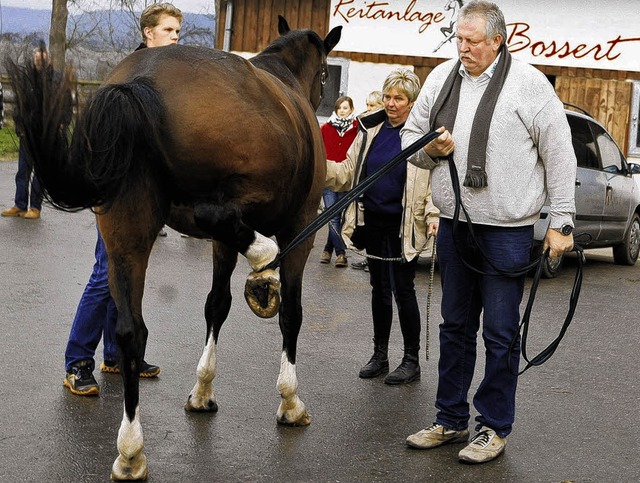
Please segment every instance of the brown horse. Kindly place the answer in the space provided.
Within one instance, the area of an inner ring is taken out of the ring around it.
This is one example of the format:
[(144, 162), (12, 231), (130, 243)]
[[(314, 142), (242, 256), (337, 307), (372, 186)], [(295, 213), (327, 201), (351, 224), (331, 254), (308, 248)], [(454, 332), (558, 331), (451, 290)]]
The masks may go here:
[(277, 385), (281, 398), (276, 422), (288, 425), (307, 425), (310, 421), (305, 406), (297, 395), (296, 346), (302, 319), (301, 292), (303, 269), (314, 240), (308, 239), (283, 258), (279, 269), (263, 270), (315, 215), (325, 179), (325, 152), (314, 111), (319, 104), (327, 71), (326, 56), (340, 39), (340, 27), (333, 29), (324, 40), (310, 30), (290, 31), (286, 20), (279, 18), (279, 38), (250, 61), (226, 52), (183, 46), (171, 46), (139, 50), (122, 61), (82, 111), (70, 141), (62, 107), (74, 80), (68, 70), (61, 82), (29, 65), (7, 64), (16, 95), (18, 127), (23, 131), (25, 148), (50, 200), (61, 209), (73, 210), (94, 207), (108, 254), (110, 290), (119, 312), (116, 332), (124, 391), (124, 413), (117, 444), (119, 454), (112, 467), (112, 478), (120, 480), (144, 479), (147, 475), (139, 408), (139, 368), (144, 355), (148, 332), (142, 316), (142, 300), (148, 259), (159, 229), (165, 224), (191, 236), (213, 239), (213, 283), (205, 305), (206, 343), (197, 368), (197, 381), (187, 400), (186, 410), (217, 412), (213, 383), (216, 372), (216, 349), (221, 328), (231, 307), (230, 279), (240, 253), (246, 257), (253, 271), (249, 278), (247, 300), (260, 316), (273, 316), (277, 311), (284, 343)]

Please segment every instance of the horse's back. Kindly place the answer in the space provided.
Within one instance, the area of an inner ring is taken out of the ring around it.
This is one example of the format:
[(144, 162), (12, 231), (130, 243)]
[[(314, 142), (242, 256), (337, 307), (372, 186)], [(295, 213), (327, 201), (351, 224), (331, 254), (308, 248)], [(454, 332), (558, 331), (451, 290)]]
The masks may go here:
[(283, 207), (305, 198), (316, 193), (324, 181), (322, 141), (315, 115), (308, 100), (301, 94), (267, 72), (258, 68), (239, 56), (218, 50), (181, 46), (139, 50), (125, 59), (110, 75), (107, 84), (133, 82), (138, 77), (146, 77), (152, 80), (165, 105), (168, 135), (171, 141), (168, 147), (168, 168), (182, 192), (210, 194), (212, 187), (222, 187), (226, 196), (238, 196), (247, 202), (264, 203), (278, 202)]

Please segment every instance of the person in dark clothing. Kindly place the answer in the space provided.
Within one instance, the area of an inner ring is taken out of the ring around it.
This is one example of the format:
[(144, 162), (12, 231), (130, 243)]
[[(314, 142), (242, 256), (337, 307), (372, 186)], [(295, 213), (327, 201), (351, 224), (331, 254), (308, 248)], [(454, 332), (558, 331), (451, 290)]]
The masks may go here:
[[(18, 157), (18, 169), (15, 178), (15, 182), (16, 188), (13, 207), (3, 210), (1, 214), (4, 217), (16, 217), (35, 220), (40, 218), (42, 209), (43, 193), (38, 178), (34, 175), (32, 169), (27, 165), (25, 149), (22, 142), (20, 141)], [(35, 66), (39, 69), (53, 69), (49, 60), (48, 54), (43, 46), (35, 48), (33, 52)], [(17, 132), (18, 137), (21, 138), (21, 133)]]
[[(388, 351), (393, 315), (393, 302), (395, 298), (403, 338), (404, 354), (401, 364), (384, 378), (387, 385), (407, 384), (420, 378), (419, 352), (420, 346), (420, 314), (415, 292), (414, 281), (418, 256), (422, 249), (426, 248), (428, 235), (436, 234), (438, 223), (438, 213), (432, 203), (429, 188), (429, 172), (411, 165), (404, 161), (372, 186), (358, 202), (364, 210), (347, 208), (342, 236), (351, 244), (356, 227), (364, 232), (364, 246), (369, 257), (371, 298), (374, 339), (374, 354), (358, 374), (362, 378), (373, 378), (387, 373), (389, 369)], [(359, 117), (359, 133), (348, 152), (346, 159), (342, 163), (327, 162), (327, 187), (340, 191), (351, 189), (355, 182), (372, 174), (401, 151), (400, 132), (420, 91), (420, 82), (416, 74), (406, 69), (399, 69), (389, 75), (383, 85), (384, 109)]]

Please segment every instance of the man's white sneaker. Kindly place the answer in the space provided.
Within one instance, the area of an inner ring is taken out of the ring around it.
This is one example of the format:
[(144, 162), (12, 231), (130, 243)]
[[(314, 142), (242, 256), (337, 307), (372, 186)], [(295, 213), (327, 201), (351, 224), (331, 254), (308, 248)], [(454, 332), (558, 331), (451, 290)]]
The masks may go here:
[(460, 451), (458, 457), (461, 462), (476, 464), (483, 463), (491, 461), (503, 453), (506, 445), (506, 438), (501, 438), (491, 428), (482, 427), (480, 431), (473, 437), (469, 445)]
[(407, 437), (406, 441), (409, 446), (419, 449), (431, 449), (446, 444), (468, 442), (469, 430), (456, 431), (447, 429), (440, 424), (434, 423), (429, 427)]

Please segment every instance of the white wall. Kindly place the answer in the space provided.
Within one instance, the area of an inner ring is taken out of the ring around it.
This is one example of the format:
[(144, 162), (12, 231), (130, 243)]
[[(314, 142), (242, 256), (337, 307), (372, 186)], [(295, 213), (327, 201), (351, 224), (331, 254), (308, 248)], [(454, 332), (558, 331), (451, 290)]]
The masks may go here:
[(351, 61), (349, 64), (348, 75), (348, 88), (346, 94), (353, 99), (356, 114), (366, 111), (366, 98), (371, 91), (382, 90), (383, 83), (387, 76), (394, 70), (400, 67), (408, 68), (413, 71), (413, 66), (405, 66), (398, 64), (384, 64), (365, 62), (355, 62)]

